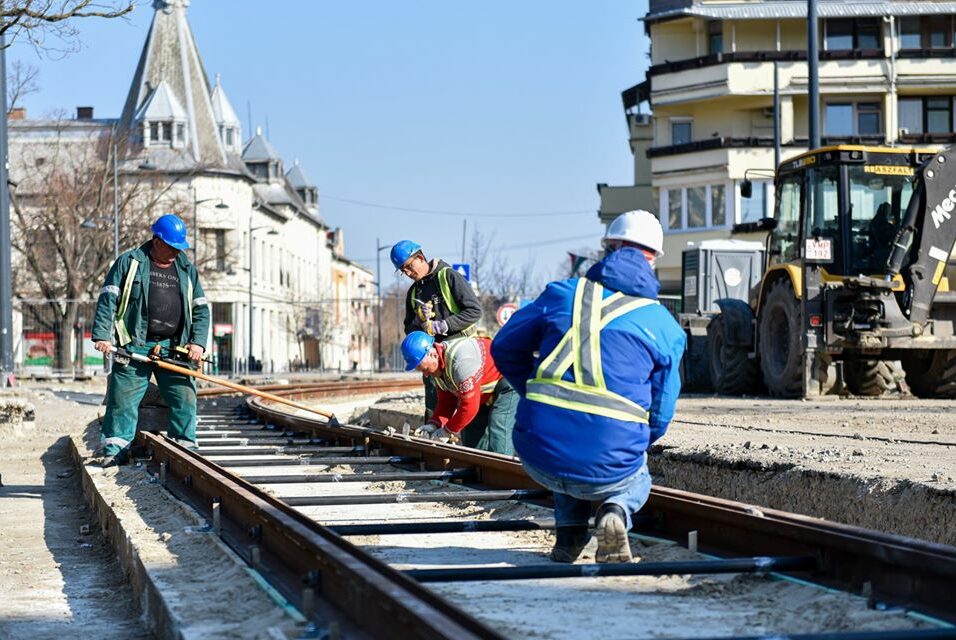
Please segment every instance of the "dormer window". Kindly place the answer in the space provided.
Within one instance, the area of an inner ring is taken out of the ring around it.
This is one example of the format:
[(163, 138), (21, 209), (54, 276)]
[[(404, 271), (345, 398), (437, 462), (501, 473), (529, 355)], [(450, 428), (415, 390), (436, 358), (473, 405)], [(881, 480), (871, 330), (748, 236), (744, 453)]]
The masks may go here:
[(147, 144), (155, 146), (160, 145), (172, 146), (178, 148), (185, 145), (186, 137), (186, 132), (185, 123), (172, 121), (152, 121), (145, 123), (144, 130), (148, 133)]
[(238, 139), (238, 128), (232, 126), (220, 125), (219, 127), (220, 139), (225, 147), (230, 150), (235, 150), (236, 143)]

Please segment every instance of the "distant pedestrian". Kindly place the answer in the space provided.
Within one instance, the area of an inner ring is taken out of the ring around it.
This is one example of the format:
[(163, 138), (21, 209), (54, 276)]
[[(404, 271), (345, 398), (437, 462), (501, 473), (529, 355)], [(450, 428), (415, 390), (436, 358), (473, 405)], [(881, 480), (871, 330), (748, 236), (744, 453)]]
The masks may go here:
[(427, 422), (416, 431), (416, 435), (444, 442), (461, 438), (463, 445), (507, 455), (513, 455), (512, 433), (518, 397), (513, 388), (496, 368), (490, 352), (491, 339), (475, 337), (457, 338), (437, 344), (433, 337), (418, 330), (409, 334), (401, 344), (408, 371), (416, 369), (435, 382), (437, 389), (437, 406)]
[[(177, 215), (169, 214), (160, 217), (151, 227), (153, 238), (140, 246), (119, 256), (108, 273), (97, 302), (92, 338), (98, 351), (108, 353), (114, 344), (131, 352), (146, 355), (156, 346), (167, 351), (182, 347), (191, 361), (200, 362), (206, 347), (210, 322), (210, 311), (195, 268), (183, 251), (189, 248), (186, 225)], [(154, 375), (161, 394), (170, 409), (168, 436), (187, 446), (196, 447), (196, 391), (194, 378), (133, 360), (126, 365), (115, 363), (109, 379), (106, 411), (101, 430), (101, 446), (95, 461), (106, 467), (124, 462), (136, 431), (139, 406), (147, 390), (150, 376)]]
[[(404, 328), (406, 335), (414, 331), (423, 331), (440, 343), (444, 340), (475, 335), (482, 314), (480, 302), (468, 282), (447, 263), (439, 259), (426, 260), (421, 245), (411, 240), (401, 240), (391, 247), (390, 258), (395, 268), (400, 271), (413, 281), (406, 294)], [(437, 393), (433, 382), (426, 375), (424, 379), (425, 391), (426, 419), (437, 404)]]
[(596, 513), (597, 562), (626, 562), (632, 558), (628, 536), (632, 515), (646, 503), (651, 486), (645, 450), (666, 432), (680, 389), (679, 365), (685, 346), (685, 336), (674, 318), (657, 300), (659, 283), (651, 268), (662, 252), (663, 236), (658, 219), (646, 210), (624, 213), (612, 222), (603, 241), (608, 255), (590, 269), (585, 276), (551, 283), (535, 302), (517, 311), (497, 334), (491, 347), (497, 367), (521, 395), (514, 433), (514, 445), (529, 476), (554, 492), (557, 540), (550, 557), (559, 562), (574, 562), (588, 541), (588, 520), (592, 500), (600, 503)]

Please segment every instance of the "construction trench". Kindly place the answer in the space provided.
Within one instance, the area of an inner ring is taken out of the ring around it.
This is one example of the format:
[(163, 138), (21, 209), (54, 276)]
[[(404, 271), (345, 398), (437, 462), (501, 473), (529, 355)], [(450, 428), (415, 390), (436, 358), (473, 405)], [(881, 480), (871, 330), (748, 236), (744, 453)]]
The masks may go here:
[[(417, 460), (402, 443), (387, 451), (377, 445), (379, 437), (332, 441), (318, 433), (293, 435), (274, 418), (281, 407), (265, 402), (266, 418), (260, 421), (235, 396), (202, 400), (201, 449), (204, 458), (258, 486), (263, 500), (284, 498), (295, 512), (341, 533), (342, 538), (395, 570), (452, 568), (451, 582), (425, 582), (441, 576), (418, 575), (426, 592), (420, 594), (400, 578), (390, 589), (407, 589), (407, 611), (386, 608), (381, 617), (393, 621), (387, 632), (348, 613), (353, 605), (371, 620), (376, 616), (373, 599), (365, 589), (382, 585), (350, 586), (345, 596), (322, 581), (335, 573), (328, 565), (313, 573), (315, 583), (281, 579), (282, 571), (272, 566), (267, 534), (259, 544), (246, 533), (229, 533), (234, 509), (223, 495), (217, 508), (199, 501), (189, 507), (174, 499), (203, 489), (195, 476), (188, 487), (179, 481), (175, 465), (162, 468), (158, 443), (150, 460), (116, 469), (77, 466), (73, 483), (81, 484), (95, 514), (88, 517), (120, 559), (112, 571), (129, 576), (130, 621), (161, 637), (432, 637), (745, 637), (777, 633), (878, 632), (887, 637), (956, 637), (956, 631), (883, 597), (878, 577), (847, 593), (805, 584), (799, 572), (792, 581), (766, 571), (719, 574), (686, 572), (674, 564), (667, 575), (560, 577), (547, 574), (551, 511), (535, 492), (520, 501), (503, 499), (502, 489), (528, 491), (513, 468), (496, 462), (474, 477), (466, 465), (451, 459), (446, 471), (433, 469), (434, 451)], [(956, 422), (947, 417), (946, 403), (905, 399), (796, 401), (683, 397), (670, 431), (650, 457), (656, 485), (737, 501), (748, 518), (780, 510), (953, 545)], [(344, 423), (377, 427), (414, 425), (421, 411), (421, 395), (407, 388), (390, 394), (347, 391), (347, 397), (294, 398), (330, 411)], [(711, 551), (715, 543), (704, 521), (695, 535), (666, 540), (651, 514), (639, 521), (631, 543), (640, 568), (717, 558), (690, 550)], [(62, 633), (62, 621), (45, 629), (12, 613), (0, 603), (0, 638), (49, 637)], [(937, 619), (956, 620), (954, 573), (929, 608)], [(98, 427), (95, 418), (69, 442), (78, 464), (88, 456)], [(956, 549), (929, 545), (918, 549), (946, 572), (956, 566)], [(518, 567), (533, 572), (521, 580), (467, 575), (480, 567)], [(26, 580), (0, 566), (0, 591), (22, 591)], [(416, 622), (418, 607), (433, 607), (445, 626), (428, 616)], [(593, 546), (574, 567), (593, 568)], [(300, 420), (306, 412), (289, 409), (290, 420)], [(11, 486), (10, 472), (2, 470), (5, 485)], [(477, 495), (475, 487), (500, 493)]]

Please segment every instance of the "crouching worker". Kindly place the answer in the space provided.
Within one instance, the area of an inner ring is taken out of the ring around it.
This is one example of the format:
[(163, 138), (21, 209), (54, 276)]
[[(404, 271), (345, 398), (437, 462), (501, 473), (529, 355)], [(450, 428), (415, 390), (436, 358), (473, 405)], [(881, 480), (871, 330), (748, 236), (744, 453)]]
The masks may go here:
[(458, 338), (437, 343), (433, 337), (422, 331), (414, 331), (403, 340), (402, 349), (407, 371), (417, 370), (433, 380), (438, 390), (437, 404), (433, 413), (426, 423), (416, 431), (415, 435), (443, 442), (454, 441), (460, 436), (462, 445), (513, 456), (512, 432), (518, 397), (511, 385), (498, 371), (490, 354), (491, 339), (479, 337)]
[[(198, 279), (198, 272), (183, 252), (188, 247), (186, 226), (179, 217), (167, 213), (152, 225), (153, 238), (137, 248), (120, 255), (111, 267), (97, 301), (92, 337), (98, 351), (108, 353), (114, 343), (129, 351), (145, 355), (158, 345), (163, 351), (184, 346), (191, 361), (198, 362), (202, 359), (210, 323), (209, 307)], [(128, 448), (135, 435), (139, 406), (146, 392), (151, 374), (155, 376), (159, 390), (170, 410), (168, 436), (187, 446), (196, 446), (196, 391), (194, 378), (135, 360), (124, 365), (115, 362), (109, 379), (106, 411), (101, 430), (101, 447), (94, 461), (105, 467), (126, 461)]]
[(588, 541), (588, 522), (592, 502), (600, 502), (595, 515), (598, 562), (624, 562), (632, 559), (628, 535), (632, 516), (646, 503), (651, 485), (646, 458), (647, 447), (663, 435), (671, 419), (680, 389), (679, 364), (685, 347), (685, 335), (669, 312), (657, 302), (659, 284), (651, 268), (662, 251), (662, 229), (656, 217), (645, 211), (623, 213), (609, 227), (604, 240), (607, 256), (588, 271), (585, 277), (550, 283), (536, 301), (515, 313), (493, 339), (492, 352), (498, 368), (521, 395), (514, 432), (514, 446), (529, 476), (554, 492), (557, 540), (550, 557), (557, 562), (575, 562)]

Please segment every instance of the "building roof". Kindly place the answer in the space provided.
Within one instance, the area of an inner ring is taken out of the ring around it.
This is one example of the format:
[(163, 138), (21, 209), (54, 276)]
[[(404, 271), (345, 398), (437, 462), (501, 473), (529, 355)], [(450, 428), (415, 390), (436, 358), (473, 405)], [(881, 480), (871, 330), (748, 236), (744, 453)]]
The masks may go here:
[(248, 163), (272, 161), (281, 159), (281, 157), (265, 136), (262, 133), (261, 127), (257, 128), (255, 136), (247, 143), (242, 153), (242, 160)]
[(211, 93), (211, 100), (213, 113), (216, 123), (221, 124), (239, 127), (240, 121), (236, 113), (222, 87), (220, 75), (217, 73), (215, 84)]
[[(757, 2), (702, 2), (698, 0), (652, 0), (649, 11), (643, 19), (650, 22), (688, 16), (730, 20), (807, 18), (807, 2), (792, 0), (773, 0)], [(914, 15), (947, 14), (956, 13), (956, 2), (918, 1), (894, 0), (881, 2), (848, 0), (819, 0), (818, 5), (818, 14), (820, 18), (837, 17), (868, 17)]]
[(307, 176), (299, 163), (298, 159), (296, 159), (291, 169), (286, 174), (286, 178), (290, 185), (296, 190), (316, 187), (316, 184)]
[(185, 113), (185, 121), (189, 131), (187, 149), (194, 163), (208, 168), (223, 167), (229, 165), (226, 152), (221, 142), (209, 92), (209, 82), (197, 47), (186, 17), (187, 0), (154, 0), (153, 5), (155, 11), (146, 41), (142, 50), (120, 120), (131, 131), (142, 123), (138, 118), (147, 102), (163, 81), (167, 84), (170, 95), (174, 97)]
[(186, 120), (187, 114), (180, 102), (171, 91), (168, 84), (165, 80), (161, 80), (158, 86), (149, 92), (145, 101), (135, 115), (135, 120)]

